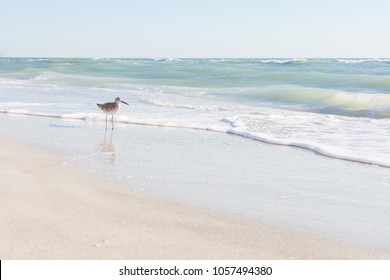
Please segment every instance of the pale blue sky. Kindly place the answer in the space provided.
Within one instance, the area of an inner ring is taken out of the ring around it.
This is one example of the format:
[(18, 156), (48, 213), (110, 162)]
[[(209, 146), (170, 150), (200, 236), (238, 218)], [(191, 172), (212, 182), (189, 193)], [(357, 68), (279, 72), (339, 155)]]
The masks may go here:
[(115, 57), (390, 57), (390, 0), (290, 0), (136, 0), (65, 0), (61, 1), (49, 0), (0, 0), (0, 56)]

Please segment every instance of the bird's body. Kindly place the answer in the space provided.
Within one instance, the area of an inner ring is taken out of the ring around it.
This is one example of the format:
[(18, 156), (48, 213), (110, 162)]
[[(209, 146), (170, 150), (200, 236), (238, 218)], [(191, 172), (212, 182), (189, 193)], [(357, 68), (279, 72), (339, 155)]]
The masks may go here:
[(120, 109), (122, 103), (129, 105), (129, 104), (121, 100), (120, 97), (117, 97), (114, 102), (110, 102), (102, 104), (97, 104), (97, 105), (106, 115), (106, 129), (107, 127), (107, 115), (112, 115), (112, 130), (113, 128), (113, 119), (114, 115), (118, 113)]

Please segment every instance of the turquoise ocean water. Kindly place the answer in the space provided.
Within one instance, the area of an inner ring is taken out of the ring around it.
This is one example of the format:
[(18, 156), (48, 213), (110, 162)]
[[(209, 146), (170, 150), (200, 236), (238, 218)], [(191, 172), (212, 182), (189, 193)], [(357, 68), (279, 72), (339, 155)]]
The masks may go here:
[(0, 113), (45, 116), (68, 119), (78, 119), (90, 121), (102, 121), (106, 117), (97, 109), (96, 104), (111, 101), (118, 96), (131, 104), (116, 117), (117, 122), (183, 128), (193, 128), (234, 134), (259, 141), (308, 149), (325, 156), (390, 167), (390, 59), (173, 59), (65, 58), (0, 58)]

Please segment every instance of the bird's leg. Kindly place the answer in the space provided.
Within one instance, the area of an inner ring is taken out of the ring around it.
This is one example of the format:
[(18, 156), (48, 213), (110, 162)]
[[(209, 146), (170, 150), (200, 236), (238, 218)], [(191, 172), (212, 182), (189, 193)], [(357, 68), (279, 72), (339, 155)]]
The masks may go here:
[(114, 129), (114, 124), (113, 119), (114, 115), (112, 115), (112, 129)]
[(105, 119), (106, 123), (106, 130), (107, 128), (107, 113), (106, 116), (106, 121)]

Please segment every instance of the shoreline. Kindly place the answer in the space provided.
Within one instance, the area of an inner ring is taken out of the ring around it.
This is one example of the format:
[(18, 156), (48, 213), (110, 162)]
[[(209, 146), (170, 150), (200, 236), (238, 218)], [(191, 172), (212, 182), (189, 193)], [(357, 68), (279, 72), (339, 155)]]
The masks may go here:
[[(341, 155), (334, 151), (330, 150), (324, 146), (319, 146), (309, 143), (300, 143), (295, 140), (294, 141), (286, 140), (281, 140), (258, 133), (254, 133), (247, 129), (242, 129), (233, 119), (224, 119), (223, 122), (231, 124), (231, 127), (202, 126), (190, 125), (185, 125), (177, 123), (170, 123), (166, 124), (153, 121), (130, 120), (126, 117), (117, 117), (116, 122), (124, 126), (144, 126), (171, 129), (182, 129), (197, 130), (207, 132), (211, 131), (217, 133), (228, 134), (237, 136), (247, 140), (284, 147), (296, 148), (311, 152), (323, 157), (370, 166), (375, 166), (383, 168), (390, 169), (390, 164), (385, 161), (374, 161), (369, 158), (353, 155)], [(14, 111), (0, 110), (0, 114), (8, 116), (33, 117), (38, 117), (58, 119), (65, 122), (80, 121), (86, 121), (94, 123), (102, 122), (105, 119), (104, 114), (90, 113), (77, 114), (72, 116), (72, 114), (57, 115), (53, 114), (38, 113), (19, 111)], [(376, 121), (380, 123), (381, 119), (376, 120), (374, 119), (366, 118), (367, 121)], [(330, 115), (334, 117), (342, 118), (346, 116)]]
[(300, 233), (276, 227), (249, 222), (242, 219), (229, 218), (217, 213), (207, 213), (194, 207), (188, 207), (147, 196), (137, 194), (70, 167), (63, 166), (63, 156), (45, 149), (19, 143), (0, 137), (0, 155), (2, 159), (0, 172), (3, 182), (0, 188), (0, 225), (0, 259), (7, 259), (380, 259), (389, 258), (390, 253), (342, 244), (320, 235)]

